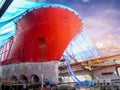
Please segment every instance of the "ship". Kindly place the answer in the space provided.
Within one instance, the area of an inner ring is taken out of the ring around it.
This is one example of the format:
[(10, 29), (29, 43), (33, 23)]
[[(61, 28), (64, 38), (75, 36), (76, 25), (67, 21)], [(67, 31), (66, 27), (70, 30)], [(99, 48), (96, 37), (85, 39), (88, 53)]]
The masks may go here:
[(0, 49), (0, 70), (1, 68), (0, 78), (6, 80), (10, 81), (23, 83), (32, 82), (32, 83), (43, 82), (46, 78), (49, 79), (52, 84), (57, 84), (58, 82), (58, 63), (64, 51), (70, 42), (77, 34), (81, 32), (82, 28), (82, 21), (77, 13), (73, 10), (58, 4), (54, 5), (50, 4), (51, 5), (43, 5), (39, 7), (33, 8), (29, 10), (26, 10), (25, 13), (21, 14), (21, 15), (18, 20), (14, 19), (11, 20), (16, 20), (15, 23), (16, 32), (15, 33)]

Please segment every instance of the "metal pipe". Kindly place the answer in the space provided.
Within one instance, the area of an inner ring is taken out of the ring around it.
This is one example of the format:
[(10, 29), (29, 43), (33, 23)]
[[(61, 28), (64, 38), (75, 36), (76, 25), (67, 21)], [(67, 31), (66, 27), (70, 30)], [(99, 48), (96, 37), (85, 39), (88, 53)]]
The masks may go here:
[(12, 2), (14, 0), (4, 0), (1, 2), (5, 2), (1, 5), (3, 6), (0, 8), (0, 19), (1, 17), (7, 9)]

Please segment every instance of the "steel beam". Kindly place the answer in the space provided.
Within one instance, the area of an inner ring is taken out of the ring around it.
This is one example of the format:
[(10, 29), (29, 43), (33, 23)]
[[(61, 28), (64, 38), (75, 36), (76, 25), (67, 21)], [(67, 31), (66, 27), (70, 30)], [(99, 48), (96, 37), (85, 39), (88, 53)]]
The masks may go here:
[[(0, 9), (0, 19), (1, 17), (7, 9), (12, 2), (14, 0), (5, 0), (1, 8)], [(1, 4), (3, 2), (2, 0)]]

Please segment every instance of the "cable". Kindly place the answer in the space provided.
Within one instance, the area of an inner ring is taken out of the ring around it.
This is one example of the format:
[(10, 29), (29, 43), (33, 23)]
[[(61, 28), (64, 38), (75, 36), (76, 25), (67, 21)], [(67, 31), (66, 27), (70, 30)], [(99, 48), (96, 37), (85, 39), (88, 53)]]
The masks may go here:
[(75, 74), (72, 69), (70, 65), (69, 61), (66, 56), (64, 56), (65, 62), (68, 72), (72, 79), (76, 82), (78, 86), (93, 86), (94, 84), (93, 80), (80, 81)]

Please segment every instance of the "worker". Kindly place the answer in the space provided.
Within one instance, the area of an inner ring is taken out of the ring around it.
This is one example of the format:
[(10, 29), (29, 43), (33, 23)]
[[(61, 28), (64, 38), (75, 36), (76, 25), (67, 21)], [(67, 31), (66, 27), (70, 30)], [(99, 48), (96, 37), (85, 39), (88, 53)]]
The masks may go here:
[(25, 86), (27, 85), (23, 85), (22, 89), (20, 90), (27, 90), (29, 89)]
[(46, 78), (45, 84), (45, 88), (50, 88), (51, 86), (50, 81), (47, 79)]

